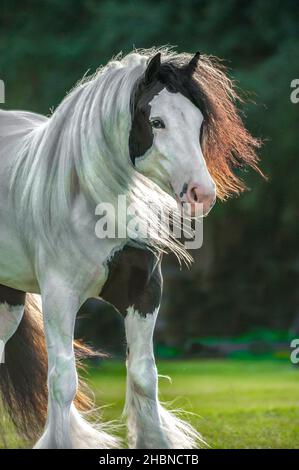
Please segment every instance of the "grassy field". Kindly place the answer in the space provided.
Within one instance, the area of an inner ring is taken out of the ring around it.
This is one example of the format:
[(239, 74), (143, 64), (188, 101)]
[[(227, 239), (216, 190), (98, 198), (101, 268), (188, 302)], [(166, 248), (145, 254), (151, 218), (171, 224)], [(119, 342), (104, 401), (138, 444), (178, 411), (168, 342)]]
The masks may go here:
[[(160, 378), (160, 397), (162, 401), (172, 402), (172, 408), (180, 408), (196, 414), (188, 417), (195, 427), (199, 429), (211, 448), (299, 448), (299, 369), (286, 362), (258, 361), (236, 361), (204, 360), (202, 361), (160, 361), (158, 365), (160, 374), (172, 376), (172, 384), (164, 378)], [(95, 392), (98, 405), (112, 404), (102, 410), (104, 419), (118, 419), (123, 408), (125, 391), (125, 365), (118, 362), (106, 361), (100, 367), (91, 369), (88, 375), (89, 382)], [(18, 439), (9, 426), (6, 426), (6, 447), (23, 447), (27, 445)]]

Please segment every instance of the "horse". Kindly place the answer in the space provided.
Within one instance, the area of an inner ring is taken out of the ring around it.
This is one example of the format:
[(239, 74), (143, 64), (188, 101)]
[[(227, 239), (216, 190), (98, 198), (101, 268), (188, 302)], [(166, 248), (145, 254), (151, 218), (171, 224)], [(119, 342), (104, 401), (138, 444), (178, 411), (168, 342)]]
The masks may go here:
[[(112, 304), (124, 319), (127, 344), (127, 379), (125, 413), (127, 419), (129, 448), (195, 448), (201, 445), (201, 435), (193, 427), (158, 401), (158, 376), (153, 349), (153, 335), (163, 290), (161, 267), (163, 253), (172, 251), (182, 261), (189, 261), (190, 257), (181, 241), (171, 235), (158, 213), (160, 208), (183, 211), (185, 202), (189, 204), (192, 218), (196, 212), (196, 204), (201, 204), (203, 217), (209, 213), (217, 197), (221, 200), (245, 190), (245, 185), (234, 170), (248, 166), (259, 172), (257, 152), (260, 142), (247, 131), (236, 105), (241, 98), (221, 61), (215, 57), (202, 54), (179, 53), (169, 48), (151, 48), (117, 56), (91, 76), (80, 81), (66, 96), (49, 117), (25, 111), (0, 111), (0, 340), (5, 346), (5, 360), (0, 369), (2, 400), (18, 430), (35, 442), (34, 448), (118, 448), (123, 445), (111, 423), (95, 423), (88, 419), (91, 401), (77, 375), (76, 356), (89, 352), (86, 346), (74, 342), (74, 329), (77, 312), (87, 299), (99, 298)], [(128, 232), (124, 237), (98, 237), (95, 232), (96, 205), (106, 201), (116, 208), (119, 195), (125, 195), (138, 214), (140, 225), (155, 220), (146, 237)]]

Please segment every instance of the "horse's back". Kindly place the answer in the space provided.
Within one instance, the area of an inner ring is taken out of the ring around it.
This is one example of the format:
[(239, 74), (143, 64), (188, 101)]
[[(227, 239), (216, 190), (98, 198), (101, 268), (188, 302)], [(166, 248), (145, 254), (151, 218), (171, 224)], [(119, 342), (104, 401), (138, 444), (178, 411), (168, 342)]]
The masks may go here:
[(42, 115), (30, 112), (22, 111), (12, 111), (0, 110), (0, 153), (1, 151), (1, 143), (7, 139), (15, 137), (16, 138), (21, 135), (23, 135), (30, 131), (34, 129), (41, 124), (48, 120), (48, 118)]
[(9, 178), (9, 171), (18, 152), (23, 143), (25, 138), (33, 131), (48, 120), (48, 118), (39, 114), (23, 111), (12, 111), (0, 110), (0, 184), (5, 185), (5, 181), (8, 182)]

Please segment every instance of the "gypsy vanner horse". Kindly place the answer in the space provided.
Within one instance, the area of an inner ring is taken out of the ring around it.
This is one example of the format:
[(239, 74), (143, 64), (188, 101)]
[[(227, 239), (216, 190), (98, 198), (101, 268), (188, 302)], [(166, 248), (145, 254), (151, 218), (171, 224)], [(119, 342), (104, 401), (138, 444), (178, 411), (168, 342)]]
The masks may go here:
[[(77, 377), (75, 353), (85, 354), (84, 346), (74, 342), (74, 328), (77, 311), (88, 298), (97, 297), (111, 303), (124, 317), (127, 342), (127, 384), (125, 412), (127, 416), (129, 446), (135, 448), (193, 448), (200, 444), (200, 434), (189, 424), (161, 405), (158, 398), (158, 378), (153, 351), (153, 333), (162, 294), (161, 258), (164, 251), (172, 251), (181, 260), (189, 261), (190, 257), (181, 242), (171, 235), (157, 211), (162, 208), (181, 211), (187, 201), (192, 216), (200, 203), (204, 216), (208, 213), (217, 198), (223, 199), (244, 189), (244, 185), (232, 169), (249, 166), (259, 171), (256, 150), (260, 143), (245, 128), (237, 108), (240, 98), (222, 63), (214, 57), (201, 54), (178, 54), (171, 50), (162, 48), (137, 51), (111, 61), (92, 76), (80, 82), (66, 97), (50, 117), (22, 111), (0, 111), (0, 339), (5, 348), (5, 361), (0, 367), (2, 400), (18, 430), (24, 435), (36, 440), (35, 448), (116, 448), (122, 445), (107, 423), (89, 423), (85, 413), (92, 405)], [(125, 195), (138, 214), (140, 226), (154, 220), (147, 237), (137, 236), (99, 238), (95, 233), (95, 207), (102, 202), (109, 202), (116, 208), (119, 195)], [(40, 294), (41, 308), (36, 299)]]

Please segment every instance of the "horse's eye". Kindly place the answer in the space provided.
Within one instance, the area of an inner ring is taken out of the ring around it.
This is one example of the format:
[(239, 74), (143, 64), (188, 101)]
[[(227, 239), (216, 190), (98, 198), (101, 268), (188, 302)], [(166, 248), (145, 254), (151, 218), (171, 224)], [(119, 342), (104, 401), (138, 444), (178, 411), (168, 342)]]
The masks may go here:
[(158, 118), (153, 118), (150, 122), (151, 126), (156, 129), (164, 129), (165, 127), (165, 125), (162, 119)]

